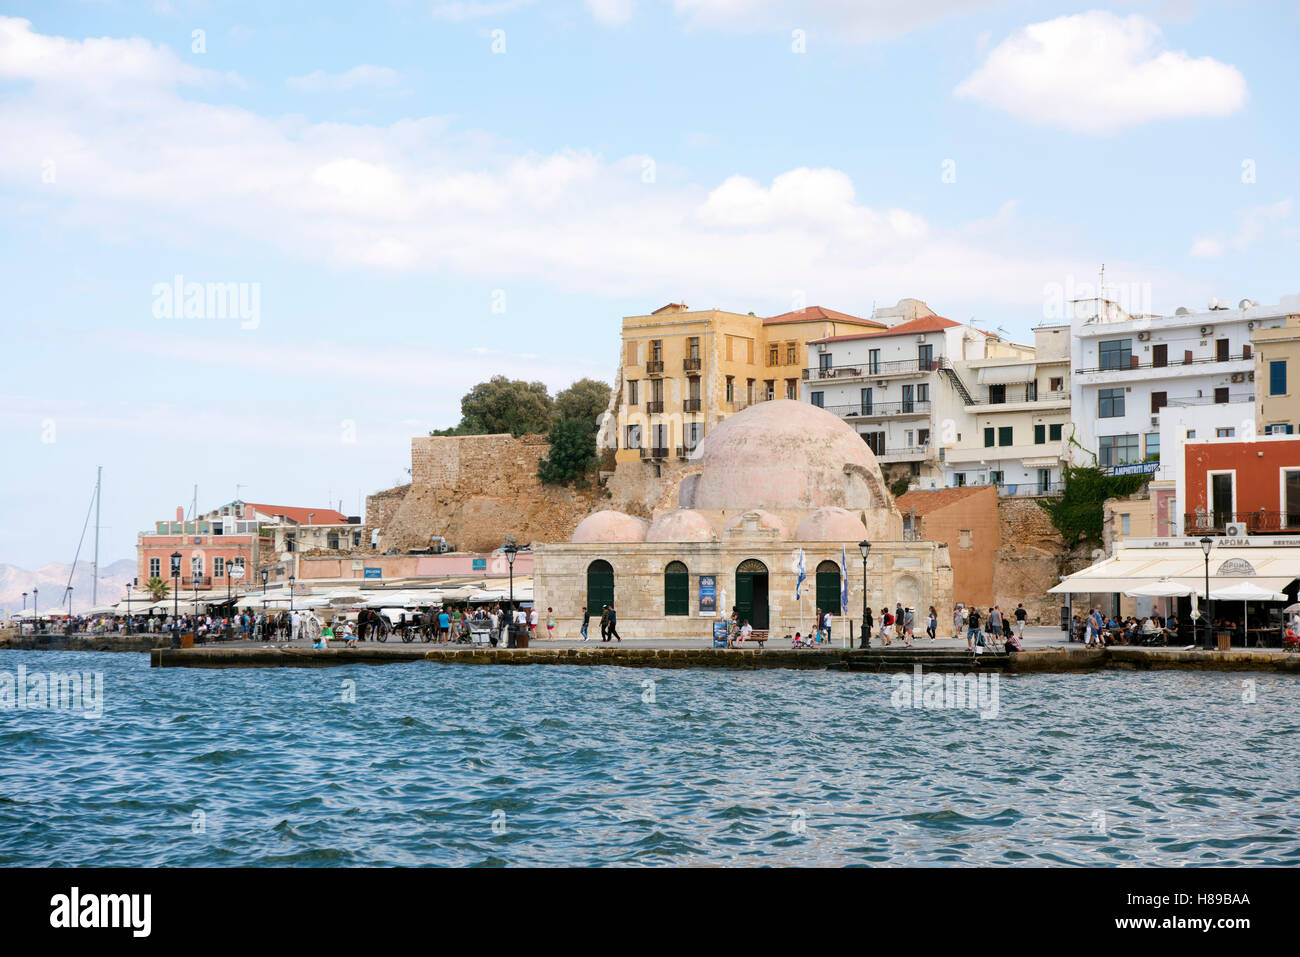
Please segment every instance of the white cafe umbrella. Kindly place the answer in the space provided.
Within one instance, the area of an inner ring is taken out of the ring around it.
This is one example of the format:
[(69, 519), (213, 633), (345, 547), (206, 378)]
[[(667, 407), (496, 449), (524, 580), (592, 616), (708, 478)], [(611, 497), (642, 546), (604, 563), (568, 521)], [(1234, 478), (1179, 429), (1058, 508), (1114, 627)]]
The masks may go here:
[(1231, 601), (1241, 601), (1243, 605), (1243, 632), (1248, 636), (1248, 622), (1246, 606), (1247, 601), (1273, 601), (1278, 602), (1287, 600), (1285, 595), (1262, 588), (1248, 581), (1244, 581), (1236, 584), (1211, 591), (1211, 596), (1214, 600)]
[(1190, 596), (1194, 590), (1188, 586), (1164, 579), (1163, 579), (1129, 589), (1123, 592), (1126, 596), (1135, 597), (1168, 598)]

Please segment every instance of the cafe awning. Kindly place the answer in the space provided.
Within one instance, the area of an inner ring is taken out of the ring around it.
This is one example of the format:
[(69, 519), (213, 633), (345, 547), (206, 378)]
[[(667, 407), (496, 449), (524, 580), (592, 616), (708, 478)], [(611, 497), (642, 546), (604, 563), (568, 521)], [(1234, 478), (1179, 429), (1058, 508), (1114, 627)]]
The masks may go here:
[(1021, 383), (1026, 383), (1035, 379), (1036, 372), (1035, 367), (1032, 363), (1019, 363), (1010, 365), (984, 367), (979, 369), (977, 375), (977, 382), (982, 385), (991, 385)]
[[(1055, 594), (1127, 593), (1146, 585), (1162, 581), (1184, 586), (1196, 595), (1203, 595), (1206, 588), (1206, 558), (1199, 547), (1182, 547), (1182, 540), (1165, 540), (1180, 547), (1118, 545), (1114, 555), (1066, 577), (1048, 592)], [(1226, 546), (1216, 544), (1209, 558), (1209, 587), (1212, 595), (1217, 591), (1247, 582), (1261, 590), (1276, 594), (1284, 592), (1300, 575), (1300, 547)]]

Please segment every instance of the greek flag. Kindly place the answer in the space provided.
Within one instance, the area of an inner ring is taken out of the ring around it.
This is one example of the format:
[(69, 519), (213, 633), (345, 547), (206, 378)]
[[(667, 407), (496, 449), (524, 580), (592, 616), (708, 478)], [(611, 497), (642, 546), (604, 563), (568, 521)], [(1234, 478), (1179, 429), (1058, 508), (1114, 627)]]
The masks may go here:
[(795, 596), (796, 601), (800, 601), (800, 593), (802, 585), (806, 579), (805, 558), (802, 547), (799, 551), (796, 569), (797, 573)]
[(847, 576), (847, 564), (844, 546), (842, 546), (842, 550), (840, 568), (841, 588), (840, 601), (842, 615), (847, 612), (848, 599)]

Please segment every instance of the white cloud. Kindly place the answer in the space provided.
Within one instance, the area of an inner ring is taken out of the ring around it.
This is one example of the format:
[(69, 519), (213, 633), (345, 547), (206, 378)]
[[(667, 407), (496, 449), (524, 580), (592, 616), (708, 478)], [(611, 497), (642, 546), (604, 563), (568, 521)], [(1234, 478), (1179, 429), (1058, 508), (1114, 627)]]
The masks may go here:
[(997, 5), (999, 0), (812, 0), (795, 5), (781, 0), (672, 0), (673, 10), (685, 20), (688, 28), (709, 28), (740, 32), (805, 29), (818, 36), (859, 42), (886, 39), (954, 15)]
[(362, 64), (341, 73), (329, 74), (322, 70), (317, 70), (303, 76), (290, 78), (286, 82), (290, 87), (301, 92), (316, 93), (328, 92), (333, 93), (350, 91), (362, 87), (390, 88), (398, 83), (398, 73), (390, 68)]
[(1247, 84), (1242, 74), (1233, 66), (1206, 57), (1194, 58), (1187, 53), (1159, 49), (1160, 28), (1137, 14), (1123, 19), (1102, 10), (1033, 24), (1015, 32), (992, 51), (982, 66), (955, 88), (955, 95), (996, 107), (1029, 122), (1089, 134), (1110, 134), (1155, 120), (1189, 116), (1224, 116), (1239, 110), (1247, 100)]
[(445, 0), (445, 2), (434, 2), (431, 13), (435, 19), (453, 22), (461, 22), (503, 15), (531, 5), (536, 0)]
[(1238, 214), (1238, 229), (1231, 237), (1209, 236), (1197, 238), (1188, 253), (1193, 258), (1211, 259), (1220, 257), (1229, 250), (1239, 252), (1243, 251), (1260, 240), (1276, 233), (1280, 224), (1289, 219), (1293, 210), (1293, 200), (1289, 197), (1274, 203), (1249, 207)]
[[(1039, 243), (1011, 208), (987, 220), (938, 226), (911, 210), (874, 204), (840, 170), (797, 168), (763, 181), (739, 174), (707, 185), (663, 175), (654, 184), (642, 182), (642, 156), (610, 159), (583, 148), (535, 154), (435, 117), (404, 119), (383, 127), (263, 116), (241, 107), (189, 100), (178, 90), (171, 52), (129, 40), (102, 40), (105, 70), (120, 70), (119, 52), (140, 51), (135, 75), (152, 77), (141, 95), (95, 96), (95, 71), (73, 69), (83, 55), (75, 42), (36, 36), (25, 22), (0, 19), (0, 34), (48, 51), (48, 60), (2, 58), (7, 74), (30, 80), (0, 102), (0, 184), (25, 196), (27, 214), (65, 229), (98, 229), (118, 242), (177, 238), (215, 244), (231, 238), (282, 255), (337, 267), (447, 275), (461, 281), (537, 280), (576, 296), (632, 296), (650, 301), (682, 297), (784, 311), (794, 289), (806, 290), (811, 301), (862, 309), (864, 301), (924, 293), (939, 310), (950, 299), (1037, 306), (1044, 282), (1093, 272), (1095, 264), (1050, 252), (1067, 240)], [(57, 184), (41, 185), (38, 165), (48, 156), (58, 165)], [(1134, 269), (1146, 281), (1161, 277)]]
[(595, 20), (606, 25), (616, 26), (629, 22), (635, 10), (635, 0), (585, 0), (586, 5)]

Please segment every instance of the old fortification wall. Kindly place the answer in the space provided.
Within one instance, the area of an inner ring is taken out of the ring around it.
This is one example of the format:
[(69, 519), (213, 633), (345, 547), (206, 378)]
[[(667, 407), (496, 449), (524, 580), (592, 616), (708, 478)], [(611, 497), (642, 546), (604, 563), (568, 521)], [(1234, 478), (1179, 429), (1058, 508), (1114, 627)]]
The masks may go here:
[(461, 551), (486, 551), (499, 547), (506, 536), (513, 536), (519, 544), (568, 541), (577, 523), (604, 500), (602, 490), (543, 485), (536, 476), (539, 462), (550, 449), (544, 436), (485, 435), (481, 436), (423, 436), (412, 438), (411, 484), (381, 492), (367, 499), (367, 523), (381, 528), (380, 551), (394, 548), (399, 552), (428, 546), (431, 537), (441, 535)]
[(1000, 545), (995, 557), (993, 579), (995, 602), (1005, 609), (1014, 609), (1017, 603), (1023, 602), (1031, 620), (1041, 624), (1053, 624), (1058, 622), (1062, 596), (1048, 594), (1048, 589), (1058, 584), (1061, 576), (1079, 570), (1091, 563), (1088, 550), (1070, 550), (1044, 510), (1035, 499), (1004, 498), (998, 500)]

